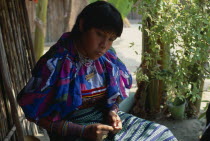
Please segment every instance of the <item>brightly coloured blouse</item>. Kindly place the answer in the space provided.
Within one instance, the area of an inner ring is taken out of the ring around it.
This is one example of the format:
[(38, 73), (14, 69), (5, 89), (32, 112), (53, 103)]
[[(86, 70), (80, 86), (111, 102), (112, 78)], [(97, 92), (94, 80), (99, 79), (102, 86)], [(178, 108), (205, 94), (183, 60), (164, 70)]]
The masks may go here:
[(123, 99), (128, 96), (128, 91), (131, 87), (132, 82), (132, 78), (125, 65), (120, 61), (116, 55), (114, 50), (110, 49), (104, 55), (88, 64), (87, 62), (83, 63), (82, 62), (77, 51), (75, 50), (71, 36), (70, 32), (63, 34), (56, 44), (52, 46), (48, 52), (40, 58), (35, 67), (32, 71), (32, 77), (24, 88), (19, 94), (17, 99), (19, 104), (22, 108), (25, 114), (28, 119), (38, 120), (44, 117), (50, 117), (50, 120), (53, 121), (61, 120), (70, 113), (79, 108), (84, 108), (89, 105), (91, 105), (102, 99), (105, 99), (105, 106), (108, 108), (112, 106), (116, 102), (116, 98), (120, 96)]

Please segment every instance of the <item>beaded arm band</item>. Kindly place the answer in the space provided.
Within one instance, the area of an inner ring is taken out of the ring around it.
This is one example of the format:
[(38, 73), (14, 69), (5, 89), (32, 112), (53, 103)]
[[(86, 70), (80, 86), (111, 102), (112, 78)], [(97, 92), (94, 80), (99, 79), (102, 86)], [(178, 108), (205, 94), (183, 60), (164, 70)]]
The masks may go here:
[(116, 101), (112, 106), (110, 109), (110, 111), (115, 111), (117, 113), (119, 110), (119, 104), (122, 100), (120, 96), (119, 95), (116, 99)]
[(117, 113), (119, 110), (119, 105), (120, 104), (117, 103), (113, 104), (113, 105), (110, 109), (110, 111), (113, 111)]
[(71, 135), (75, 136), (82, 137), (84, 133), (85, 126), (83, 125), (76, 124), (71, 122), (62, 120), (63, 121), (58, 121), (52, 122), (46, 119), (42, 119), (38, 121), (37, 124), (38, 125), (44, 128), (51, 133), (55, 133), (61, 136), (66, 136)]

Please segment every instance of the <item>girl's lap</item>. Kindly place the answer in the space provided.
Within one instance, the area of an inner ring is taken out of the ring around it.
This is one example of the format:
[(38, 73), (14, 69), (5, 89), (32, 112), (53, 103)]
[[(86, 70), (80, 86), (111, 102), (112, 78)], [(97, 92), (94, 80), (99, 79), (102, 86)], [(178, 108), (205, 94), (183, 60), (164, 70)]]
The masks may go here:
[[(152, 141), (177, 141), (176, 139), (168, 128), (162, 125), (140, 118), (124, 112), (120, 111), (119, 110), (118, 114), (122, 120), (123, 128), (121, 131), (114, 135), (113, 134), (109, 134), (105, 141), (145, 141), (143, 140)], [(97, 123), (104, 123), (104, 119), (103, 113), (95, 108), (88, 108), (90, 109), (81, 110), (77, 111), (72, 117), (71, 115), (71, 121), (78, 124), (87, 125)], [(77, 141), (83, 141), (86, 139), (78, 138), (73, 139), (73, 137), (65, 137), (64, 141), (69, 139)]]

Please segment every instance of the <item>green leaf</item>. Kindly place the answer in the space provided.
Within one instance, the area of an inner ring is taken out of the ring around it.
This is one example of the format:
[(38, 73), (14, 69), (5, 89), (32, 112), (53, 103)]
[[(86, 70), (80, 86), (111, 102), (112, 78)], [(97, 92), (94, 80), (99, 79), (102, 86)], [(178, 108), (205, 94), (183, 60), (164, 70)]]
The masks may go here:
[(130, 48), (134, 46), (134, 42), (131, 42), (129, 46)]
[(138, 53), (139, 52), (135, 51), (136, 55), (138, 55)]
[(199, 119), (205, 118), (206, 114), (206, 112), (202, 113), (198, 118)]

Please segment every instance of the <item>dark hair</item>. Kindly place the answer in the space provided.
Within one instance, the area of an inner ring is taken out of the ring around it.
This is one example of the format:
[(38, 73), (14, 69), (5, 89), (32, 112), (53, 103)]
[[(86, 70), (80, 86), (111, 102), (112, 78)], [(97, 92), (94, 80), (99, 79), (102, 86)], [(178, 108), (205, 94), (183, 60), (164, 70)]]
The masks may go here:
[(72, 34), (75, 36), (79, 36), (81, 33), (79, 29), (79, 23), (82, 18), (83, 22), (83, 30), (86, 31), (94, 27), (95, 28), (96, 28), (113, 32), (119, 37), (121, 35), (123, 28), (123, 23), (121, 15), (117, 9), (114, 6), (107, 2), (103, 1), (97, 1), (86, 6), (78, 16), (76, 20), (76, 22), (72, 30)]

